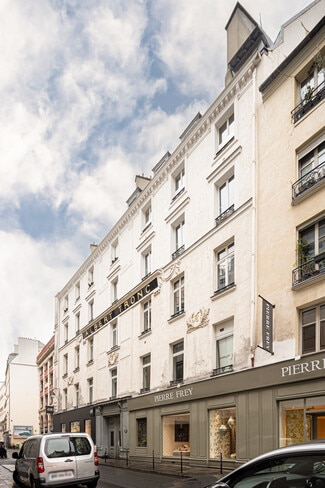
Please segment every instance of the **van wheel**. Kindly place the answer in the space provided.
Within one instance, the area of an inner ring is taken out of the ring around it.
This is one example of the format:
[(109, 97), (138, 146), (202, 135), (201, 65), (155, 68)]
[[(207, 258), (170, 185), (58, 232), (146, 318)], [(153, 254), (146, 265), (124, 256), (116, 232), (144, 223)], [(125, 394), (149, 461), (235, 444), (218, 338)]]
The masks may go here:
[(96, 488), (97, 484), (97, 481), (93, 481), (95, 482), (88, 483), (86, 484), (87, 488)]
[(16, 485), (20, 487), (23, 486), (22, 483), (21, 483), (16, 470), (13, 473), (13, 479)]
[(35, 481), (33, 477), (31, 477), (30, 480), (30, 488), (36, 488), (36, 486)]

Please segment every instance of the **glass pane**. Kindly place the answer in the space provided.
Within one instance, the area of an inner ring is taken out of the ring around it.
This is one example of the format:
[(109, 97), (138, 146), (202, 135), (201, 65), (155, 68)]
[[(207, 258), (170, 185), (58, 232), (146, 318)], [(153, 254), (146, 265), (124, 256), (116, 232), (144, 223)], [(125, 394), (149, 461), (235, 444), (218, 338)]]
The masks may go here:
[(233, 364), (233, 336), (229, 336), (222, 339), (217, 340), (217, 347), (218, 363), (217, 367), (220, 368), (227, 366), (229, 366)]
[(302, 353), (304, 354), (312, 352), (314, 352), (316, 348), (315, 345), (315, 325), (311, 325), (303, 328), (302, 333)]
[(315, 323), (316, 319), (316, 308), (312, 308), (312, 309), (305, 311), (302, 314), (302, 325), (306, 325), (311, 323)]

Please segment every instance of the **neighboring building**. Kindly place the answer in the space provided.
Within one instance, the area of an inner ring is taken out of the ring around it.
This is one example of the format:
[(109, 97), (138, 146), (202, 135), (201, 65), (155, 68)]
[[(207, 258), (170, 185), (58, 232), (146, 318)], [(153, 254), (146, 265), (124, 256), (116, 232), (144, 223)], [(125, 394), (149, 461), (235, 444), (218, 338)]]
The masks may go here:
[(38, 373), (38, 369), (36, 363), (36, 357), (44, 346), (40, 341), (33, 339), (19, 337), (13, 353), (9, 354), (5, 375), (5, 382), (4, 401), (5, 407), (3, 413), (3, 437), (7, 447), (12, 446), (20, 447), (22, 443), (28, 436), (39, 432), (38, 419), (39, 382)]
[(0, 382), (0, 441), (4, 441), (3, 433), (6, 429), (6, 412), (7, 414), (6, 405), (7, 401), (6, 396), (6, 389), (5, 384), (4, 382)]
[[(91, 246), (91, 254), (56, 297), (54, 368), (56, 387), (59, 391), (58, 410), (53, 419), (55, 430), (86, 430), (92, 435), (100, 451), (114, 457), (122, 456), (127, 448), (130, 457), (155, 458), (173, 461), (182, 455), (187, 462), (217, 465), (221, 456), (229, 467), (274, 447), (296, 441), (307, 412), (300, 405), (309, 405), (325, 414), (324, 388), (321, 383), (325, 362), (321, 354), (323, 339), (312, 349), (312, 330), (322, 339), (325, 268), (321, 257), (317, 262), (318, 276), (302, 280), (304, 260), (294, 266), (296, 237), (305, 238), (310, 246), (305, 260), (314, 262), (323, 249), (324, 187), (320, 180), (303, 196), (291, 198), (291, 188), (308, 171), (321, 171), (323, 158), (324, 102), (321, 86), (312, 92), (310, 111), (303, 102), (299, 119), (294, 110), (298, 83), (304, 84), (304, 75), (311, 77), (311, 68), (317, 53), (324, 57), (324, 0), (313, 3), (285, 25), (274, 45), (244, 8), (238, 2), (226, 27), (228, 40), (226, 86), (204, 115), (198, 114), (181, 135), (178, 147), (154, 165), (152, 178), (136, 176), (136, 189), (127, 202), (128, 209), (99, 244)], [(320, 429), (308, 428), (303, 431), (303, 439), (319, 437)], [(311, 86), (318, 87), (324, 68), (320, 67)], [(298, 400), (300, 409), (293, 411), (291, 394)], [(315, 158), (309, 167), (307, 160), (312, 151)], [(303, 334), (299, 333), (301, 319)]]
[(36, 360), (39, 371), (39, 391), (40, 395), (39, 410), (39, 430), (41, 434), (53, 431), (53, 415), (56, 405), (56, 400), (58, 393), (58, 391), (54, 389), (54, 382), (53, 375), (54, 369), (53, 365), (54, 347), (54, 335), (44, 347), (38, 355)]

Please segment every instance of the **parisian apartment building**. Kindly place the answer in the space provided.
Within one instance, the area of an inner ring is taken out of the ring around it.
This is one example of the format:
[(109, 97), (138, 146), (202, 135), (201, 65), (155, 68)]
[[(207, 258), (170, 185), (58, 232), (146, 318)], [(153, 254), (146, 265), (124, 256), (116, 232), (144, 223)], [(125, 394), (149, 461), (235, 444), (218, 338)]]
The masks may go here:
[(53, 398), (46, 397), (40, 408), (54, 417), (42, 419), (42, 428), (60, 431), (85, 431), (91, 434), (101, 455), (149, 460), (152, 456), (170, 463), (181, 457), (187, 462), (215, 466), (222, 458), (229, 468), (270, 449), (325, 436), (325, 67), (325, 0), (316, 0), (280, 28), (274, 43), (240, 3), (236, 3), (225, 30), (227, 38), (225, 85), (206, 112), (196, 114), (181, 134), (175, 134), (175, 146), (152, 165), (152, 175), (136, 175), (134, 193), (126, 198), (126, 210), (99, 243), (91, 245), (89, 256), (55, 297), (55, 325), (52, 362), (44, 362), (43, 378), (49, 378)]
[(44, 344), (38, 340), (24, 337), (18, 337), (17, 342), (14, 346), (13, 352), (8, 356), (5, 374), (5, 380), (0, 385), (0, 441), (4, 442), (6, 447), (20, 448), (23, 442), (31, 435), (39, 433), (39, 374), (36, 359), (38, 355), (44, 346)]

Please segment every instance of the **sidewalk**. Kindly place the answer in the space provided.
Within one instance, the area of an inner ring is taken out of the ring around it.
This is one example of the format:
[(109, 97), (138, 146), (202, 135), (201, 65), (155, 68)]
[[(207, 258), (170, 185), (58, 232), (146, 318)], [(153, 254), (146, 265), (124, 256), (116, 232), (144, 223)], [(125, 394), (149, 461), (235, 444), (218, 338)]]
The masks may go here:
[(150, 460), (142, 462), (137, 460), (116, 459), (106, 458), (108, 459), (99, 458), (99, 462), (100, 466), (115, 467), (138, 471), (142, 471), (175, 476), (197, 478), (197, 477), (201, 478), (206, 477), (209, 484), (219, 479), (227, 473), (227, 471), (223, 471), (221, 475), (219, 468), (199, 466), (192, 466), (186, 463), (181, 464), (180, 460), (173, 462), (149, 461)]

